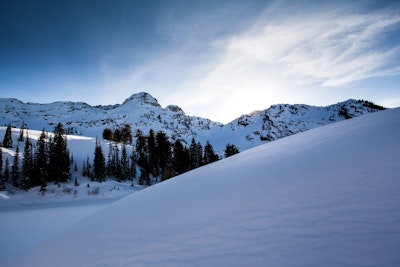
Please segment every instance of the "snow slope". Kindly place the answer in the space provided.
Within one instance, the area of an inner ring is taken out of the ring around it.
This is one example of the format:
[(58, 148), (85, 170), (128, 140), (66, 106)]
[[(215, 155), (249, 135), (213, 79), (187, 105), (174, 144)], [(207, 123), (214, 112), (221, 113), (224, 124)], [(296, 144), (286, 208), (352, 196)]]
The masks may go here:
[(340, 122), (298, 134), (248, 150), (237, 155), (203, 167), (135, 193), (108, 206), (90, 215), (11, 264), (10, 266), (249, 266), (400, 266), (400, 176), (399, 172), (400, 150), (400, 109), (393, 109)]

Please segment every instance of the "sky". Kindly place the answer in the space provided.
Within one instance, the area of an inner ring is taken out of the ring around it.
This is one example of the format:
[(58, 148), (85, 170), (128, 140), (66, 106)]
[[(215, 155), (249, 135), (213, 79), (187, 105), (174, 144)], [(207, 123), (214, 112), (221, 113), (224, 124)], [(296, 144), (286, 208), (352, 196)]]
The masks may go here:
[(196, 115), (220, 122), (227, 123), (241, 115), (268, 108), (271, 104), (286, 103), (292, 104), (299, 103), (323, 106), (353, 98), (368, 100), (386, 107), (400, 107), (400, 1), (314, 1), (310, 0), (290, 1), (252, 1), (193, 1), (187, 0), (149, 1), (99, 0), (95, 1), (73, 0), (45, 1), (0, 0), (0, 97), (20, 99), (25, 102), (46, 103), (57, 101), (81, 101), (93, 105), (104, 105), (121, 103), (134, 93), (149, 92), (164, 107), (170, 104), (178, 105), (189, 115)]

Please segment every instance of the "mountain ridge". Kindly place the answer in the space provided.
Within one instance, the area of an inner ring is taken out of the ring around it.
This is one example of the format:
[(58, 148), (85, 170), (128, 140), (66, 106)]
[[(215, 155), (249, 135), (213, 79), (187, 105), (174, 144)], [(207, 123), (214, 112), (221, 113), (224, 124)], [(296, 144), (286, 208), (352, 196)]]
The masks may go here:
[(59, 122), (63, 123), (68, 133), (78, 135), (85, 135), (93, 137), (100, 136), (105, 128), (114, 129), (125, 124), (130, 124), (134, 134), (138, 129), (145, 133), (152, 129), (156, 131), (163, 131), (173, 139), (180, 139), (187, 143), (193, 138), (204, 144), (208, 141), (216, 146), (217, 152), (221, 153), (227, 143), (233, 143), (243, 150), (290, 135), (334, 122), (385, 109), (368, 101), (351, 99), (324, 107), (301, 104), (279, 104), (273, 105), (269, 108), (243, 115), (226, 124), (215, 122), (209, 119), (186, 115), (183, 109), (176, 105), (171, 104), (164, 107), (160, 105), (156, 98), (145, 92), (141, 92), (132, 95), (121, 104), (92, 106), (83, 102), (60, 101), (44, 104), (30, 102), (26, 103), (14, 98), (0, 98), (0, 125), (6, 125), (10, 124), (18, 129), (24, 123), (26, 128), (39, 130), (44, 129), (49, 132), (53, 131), (55, 125)]

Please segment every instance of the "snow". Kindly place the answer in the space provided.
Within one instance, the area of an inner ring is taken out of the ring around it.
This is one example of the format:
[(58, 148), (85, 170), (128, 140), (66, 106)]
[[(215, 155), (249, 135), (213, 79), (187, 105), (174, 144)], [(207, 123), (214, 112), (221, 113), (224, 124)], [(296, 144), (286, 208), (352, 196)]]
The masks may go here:
[[(400, 176), (399, 171), (400, 149), (400, 109), (393, 109), (340, 122), (287, 137), (246, 151), (231, 157), (192, 171), (130, 195), (82, 216), (72, 223), (65, 224), (65, 229), (41, 240), (37, 247), (9, 262), (8, 266), (277, 266), (400, 266)], [(37, 214), (52, 221), (51, 212), (47, 215), (44, 209), (16, 211), (28, 221)], [(16, 231), (12, 221), (6, 221), (1, 227), (2, 235), (8, 227)], [(6, 233), (16, 239), (32, 238), (14, 233)], [(12, 211), (1, 212), (1, 218), (12, 215)]]
[(227, 143), (234, 144), (242, 151), (293, 134), (346, 119), (339, 114), (343, 107), (347, 111), (351, 118), (380, 110), (363, 101), (350, 100), (325, 107), (318, 107), (306, 105), (290, 105), (284, 104), (274, 105), (267, 109), (242, 116), (225, 125), (207, 119), (194, 116), (189, 116), (179, 107), (175, 105), (168, 105), (163, 109), (156, 99), (147, 93), (142, 92), (133, 95), (120, 104), (105, 106), (93, 106), (80, 102), (58, 102), (46, 104), (24, 103), (16, 99), (6, 99), (0, 98), (0, 125), (11, 125), (19, 129), (24, 121), (26, 128), (39, 130), (44, 129), (50, 132), (54, 131), (54, 126), (61, 122), (69, 133), (101, 138), (104, 128), (115, 129), (126, 124), (130, 124), (133, 134), (139, 129), (146, 135), (151, 128), (154, 132), (163, 131), (174, 141), (179, 138), (189, 145), (193, 137), (204, 146), (208, 140), (217, 153), (222, 156)]

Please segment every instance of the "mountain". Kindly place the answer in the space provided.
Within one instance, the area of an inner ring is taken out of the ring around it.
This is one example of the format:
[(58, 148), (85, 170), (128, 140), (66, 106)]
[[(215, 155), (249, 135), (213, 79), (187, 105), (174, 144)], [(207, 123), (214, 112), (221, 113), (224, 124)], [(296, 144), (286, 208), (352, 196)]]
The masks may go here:
[(241, 151), (258, 145), (300, 132), (331, 123), (384, 109), (367, 101), (350, 100), (326, 107), (319, 107), (304, 105), (290, 105), (284, 104), (274, 105), (267, 109), (242, 116), (225, 125), (207, 119), (194, 116), (189, 116), (179, 107), (175, 105), (169, 105), (163, 108), (156, 99), (147, 93), (143, 92), (131, 96), (121, 104), (104, 106), (93, 106), (80, 102), (56, 102), (48, 104), (25, 103), (16, 99), (0, 99), (0, 125), (11, 125), (19, 129), (24, 121), (27, 128), (39, 130), (44, 129), (51, 133), (58, 122), (63, 123), (68, 133), (96, 137), (101, 137), (104, 129), (109, 128), (114, 129), (125, 124), (130, 124), (133, 132), (139, 129), (146, 135), (150, 129), (164, 132), (173, 139), (179, 138), (189, 143), (193, 137), (204, 145), (208, 139), (215, 149), (221, 154), (228, 142), (236, 145)]
[[(393, 109), (340, 122), (301, 133), (250, 149), (239, 154), (202, 167), (128, 196), (93, 213), (13, 262), (10, 266), (252, 266), (400, 266), (400, 256), (398, 250), (400, 243), (400, 183), (398, 170), (400, 158), (400, 109)], [(285, 111), (279, 115), (283, 121)]]

